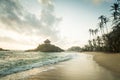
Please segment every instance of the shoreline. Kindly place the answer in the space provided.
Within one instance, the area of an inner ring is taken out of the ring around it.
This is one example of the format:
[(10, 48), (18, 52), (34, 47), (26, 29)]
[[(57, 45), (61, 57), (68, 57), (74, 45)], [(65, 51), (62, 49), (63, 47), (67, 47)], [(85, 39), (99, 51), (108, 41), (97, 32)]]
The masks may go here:
[(104, 67), (114, 73), (115, 75), (120, 76), (120, 54), (116, 53), (118, 54), (113, 54), (112, 52), (112, 54), (101, 52), (82, 52), (85, 54), (93, 55), (93, 57), (94, 55), (93, 60), (99, 64), (99, 65)]
[[(73, 79), (78, 80), (119, 80), (120, 78), (120, 77), (110, 71), (111, 70), (104, 69), (104, 67), (100, 67), (100, 65), (99, 65), (95, 62), (93, 61), (97, 60), (92, 58), (96, 58), (91, 56), (93, 56), (97, 53), (85, 53), (88, 55), (84, 55), (84, 53), (82, 54), (78, 58), (65, 62), (55, 65), (54, 64), (55, 69), (48, 71), (40, 73), (36, 75), (34, 75), (20, 80), (75, 80)], [(116, 76), (116, 78), (114, 77), (113, 79), (113, 76)], [(101, 76), (101, 77), (98, 76), (102, 75)], [(101, 55), (100, 53), (99, 55)], [(89, 69), (88, 67), (89, 65)], [(95, 69), (96, 67), (96, 71)]]
[[(112, 61), (116, 60), (116, 57), (120, 59), (120, 55), (119, 54), (115, 55), (113, 54), (109, 55), (101, 52), (83, 52), (81, 53), (76, 53), (79, 55), (75, 57), (77, 58), (74, 58), (70, 60), (59, 63), (54, 65), (50, 65), (39, 68), (34, 68), (30, 70), (21, 72), (6, 76), (1, 79), (0, 80), (75, 80), (73, 79), (78, 80), (119, 80), (120, 78), (119, 72), (112, 71), (111, 68), (107, 67), (105, 66), (107, 61), (107, 63), (111, 62), (112, 65), (115, 65), (110, 61), (111, 59), (112, 57), (113, 59)], [(119, 66), (117, 66), (117, 69), (119, 69)], [(109, 58), (110, 60), (108, 60)], [(89, 69), (88, 67), (89, 65)], [(118, 61), (119, 63), (119, 60)], [(101, 63), (102, 62), (104, 63)]]

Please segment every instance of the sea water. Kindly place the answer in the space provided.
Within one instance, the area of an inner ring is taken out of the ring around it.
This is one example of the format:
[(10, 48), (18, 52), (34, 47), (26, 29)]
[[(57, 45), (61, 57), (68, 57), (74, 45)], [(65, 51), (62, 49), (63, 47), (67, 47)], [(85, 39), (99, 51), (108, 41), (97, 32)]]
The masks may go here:
[(57, 53), (57, 52), (52, 53), (36, 52), (32, 52), (16, 51), (1, 51), (0, 54), (0, 77), (1, 77), (14, 73), (27, 70), (34, 68), (42, 67), (43, 66), (57, 63), (72, 59), (74, 56), (73, 54), (66, 54), (65, 52), (61, 52)]
[[(37, 77), (39, 78), (34, 80), (120, 80), (120, 76), (116, 75), (112, 72), (105, 68), (99, 65), (93, 60), (93, 56), (91, 55), (81, 53), (71, 52), (63, 52), (53, 53), (35, 52), (31, 52), (13, 51), (4, 51), (0, 52), (0, 80), (25, 80), (31, 76), (34, 76), (40, 73), (41, 73), (41, 77)], [(42, 73), (46, 72), (47, 73), (47, 77), (45, 74)], [(57, 65), (53, 65), (56, 64), (58, 64)], [(53, 73), (50, 72), (53, 71)], [(59, 62), (64, 62), (62, 63)], [(56, 63), (61, 63), (59, 64)]]

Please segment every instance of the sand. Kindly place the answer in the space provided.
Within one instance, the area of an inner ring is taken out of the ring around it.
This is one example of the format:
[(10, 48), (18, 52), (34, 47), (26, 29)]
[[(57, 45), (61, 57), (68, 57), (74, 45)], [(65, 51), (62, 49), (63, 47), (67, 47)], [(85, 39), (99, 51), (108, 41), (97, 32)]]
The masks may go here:
[[(79, 58), (72, 61), (69, 61), (58, 64), (53, 66), (54, 67), (56, 68), (54, 69), (40, 73), (36, 75), (30, 76), (26, 78), (22, 79), (23, 80), (120, 80), (120, 75), (119, 77), (120, 72), (120, 55), (118, 54), (107, 54), (99, 52), (83, 52), (86, 54), (92, 55), (95, 57), (92, 57), (88, 56), (87, 59), (84, 59), (83, 57), (84, 55)], [(115, 72), (115, 75), (117, 77), (118, 77), (113, 79), (113, 75), (114, 73), (111, 72)], [(105, 67), (105, 70), (103, 67), (99, 67), (99, 64)], [(88, 59), (93, 59), (94, 58), (95, 61), (90, 60)], [(95, 63), (97, 62), (98, 64)], [(109, 71), (110, 70), (112, 71)], [(117, 76), (116, 75), (117, 73)]]
[(92, 55), (94, 55), (93, 59), (100, 65), (106, 68), (107, 69), (111, 70), (111, 71), (120, 76), (120, 52), (119, 54), (117, 53), (110, 53), (96, 52), (84, 52), (84, 53)]
[(120, 80), (120, 54), (109, 54), (101, 52), (81, 52), (85, 54), (77, 53), (81, 56), (78, 56), (71, 60), (63, 62), (53, 65), (43, 66), (45, 67), (41, 68), (36, 69), (36, 68), (31, 70), (25, 71), (18, 73), (12, 74), (2, 78), (0, 78), (0, 80)]

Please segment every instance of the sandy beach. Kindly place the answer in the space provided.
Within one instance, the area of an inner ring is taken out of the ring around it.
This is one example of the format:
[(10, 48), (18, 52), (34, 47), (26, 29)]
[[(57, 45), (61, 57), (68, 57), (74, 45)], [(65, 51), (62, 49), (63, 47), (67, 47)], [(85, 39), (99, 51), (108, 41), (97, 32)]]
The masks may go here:
[[(105, 68), (107, 68), (101, 67), (99, 66), (99, 64), (104, 64), (104, 63), (100, 63), (101, 60), (105, 60), (104, 58), (107, 56), (106, 54), (97, 54), (97, 53), (87, 53), (87, 55), (84, 54), (80, 55), (80, 57), (76, 59), (74, 59), (70, 61), (67, 61), (67, 62), (62, 62), (62, 63), (52, 66), (56, 68), (51, 70), (53, 70), (45, 71), (45, 72), (40, 73), (36, 75), (30, 76), (21, 80), (119, 80), (120, 78), (119, 76), (117, 76), (113, 73)], [(95, 55), (94, 60), (92, 60), (93, 59), (93, 55)], [(103, 55), (106, 55), (103, 59), (102, 58)], [(100, 56), (101, 55), (101, 57), (100, 58), (96, 56)], [(97, 64), (96, 62), (99, 62), (99, 64)], [(92, 54), (91, 56), (89, 55), (88, 54)], [(111, 64), (111, 65), (114, 65), (114, 64)], [(96, 62), (94, 60), (96, 60)], [(107, 62), (107, 61), (104, 61)], [(85, 57), (85, 56), (87, 56)], [(85, 58), (87, 58), (85, 59)], [(112, 56), (112, 55), (111, 55)], [(118, 67), (117, 67), (118, 68)]]
[(91, 52), (77, 53), (72, 53), (76, 55), (73, 58), (73, 59), (66, 61), (54, 64), (48, 65), (42, 67), (34, 68), (29, 70), (23, 71), (16, 73), (11, 74), (4, 77), (1, 77), (0, 80), (120, 80), (119, 63), (118, 61), (120, 61), (120, 55), (118, 54), (108, 54), (97, 52)]
[(89, 54), (94, 56), (93, 59), (99, 64), (107, 69), (111, 70), (113, 72), (119, 76), (120, 76), (120, 54), (116, 53), (110, 53), (96, 52), (84, 52), (85, 54)]

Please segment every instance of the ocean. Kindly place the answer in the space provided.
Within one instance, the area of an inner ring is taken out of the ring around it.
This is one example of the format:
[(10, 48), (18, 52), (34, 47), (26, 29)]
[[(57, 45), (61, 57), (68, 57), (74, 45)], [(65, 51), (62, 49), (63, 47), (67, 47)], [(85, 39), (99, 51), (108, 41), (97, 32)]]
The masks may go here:
[(72, 59), (75, 55), (76, 54), (72, 54), (69, 52), (56, 52), (52, 53), (36, 52), (32, 52), (16, 51), (1, 51), (0, 54), (0, 77), (2, 77), (10, 74), (15, 73), (22, 71), (29, 70), (29, 69), (41, 67), (46, 65), (50, 65), (65, 61)]

